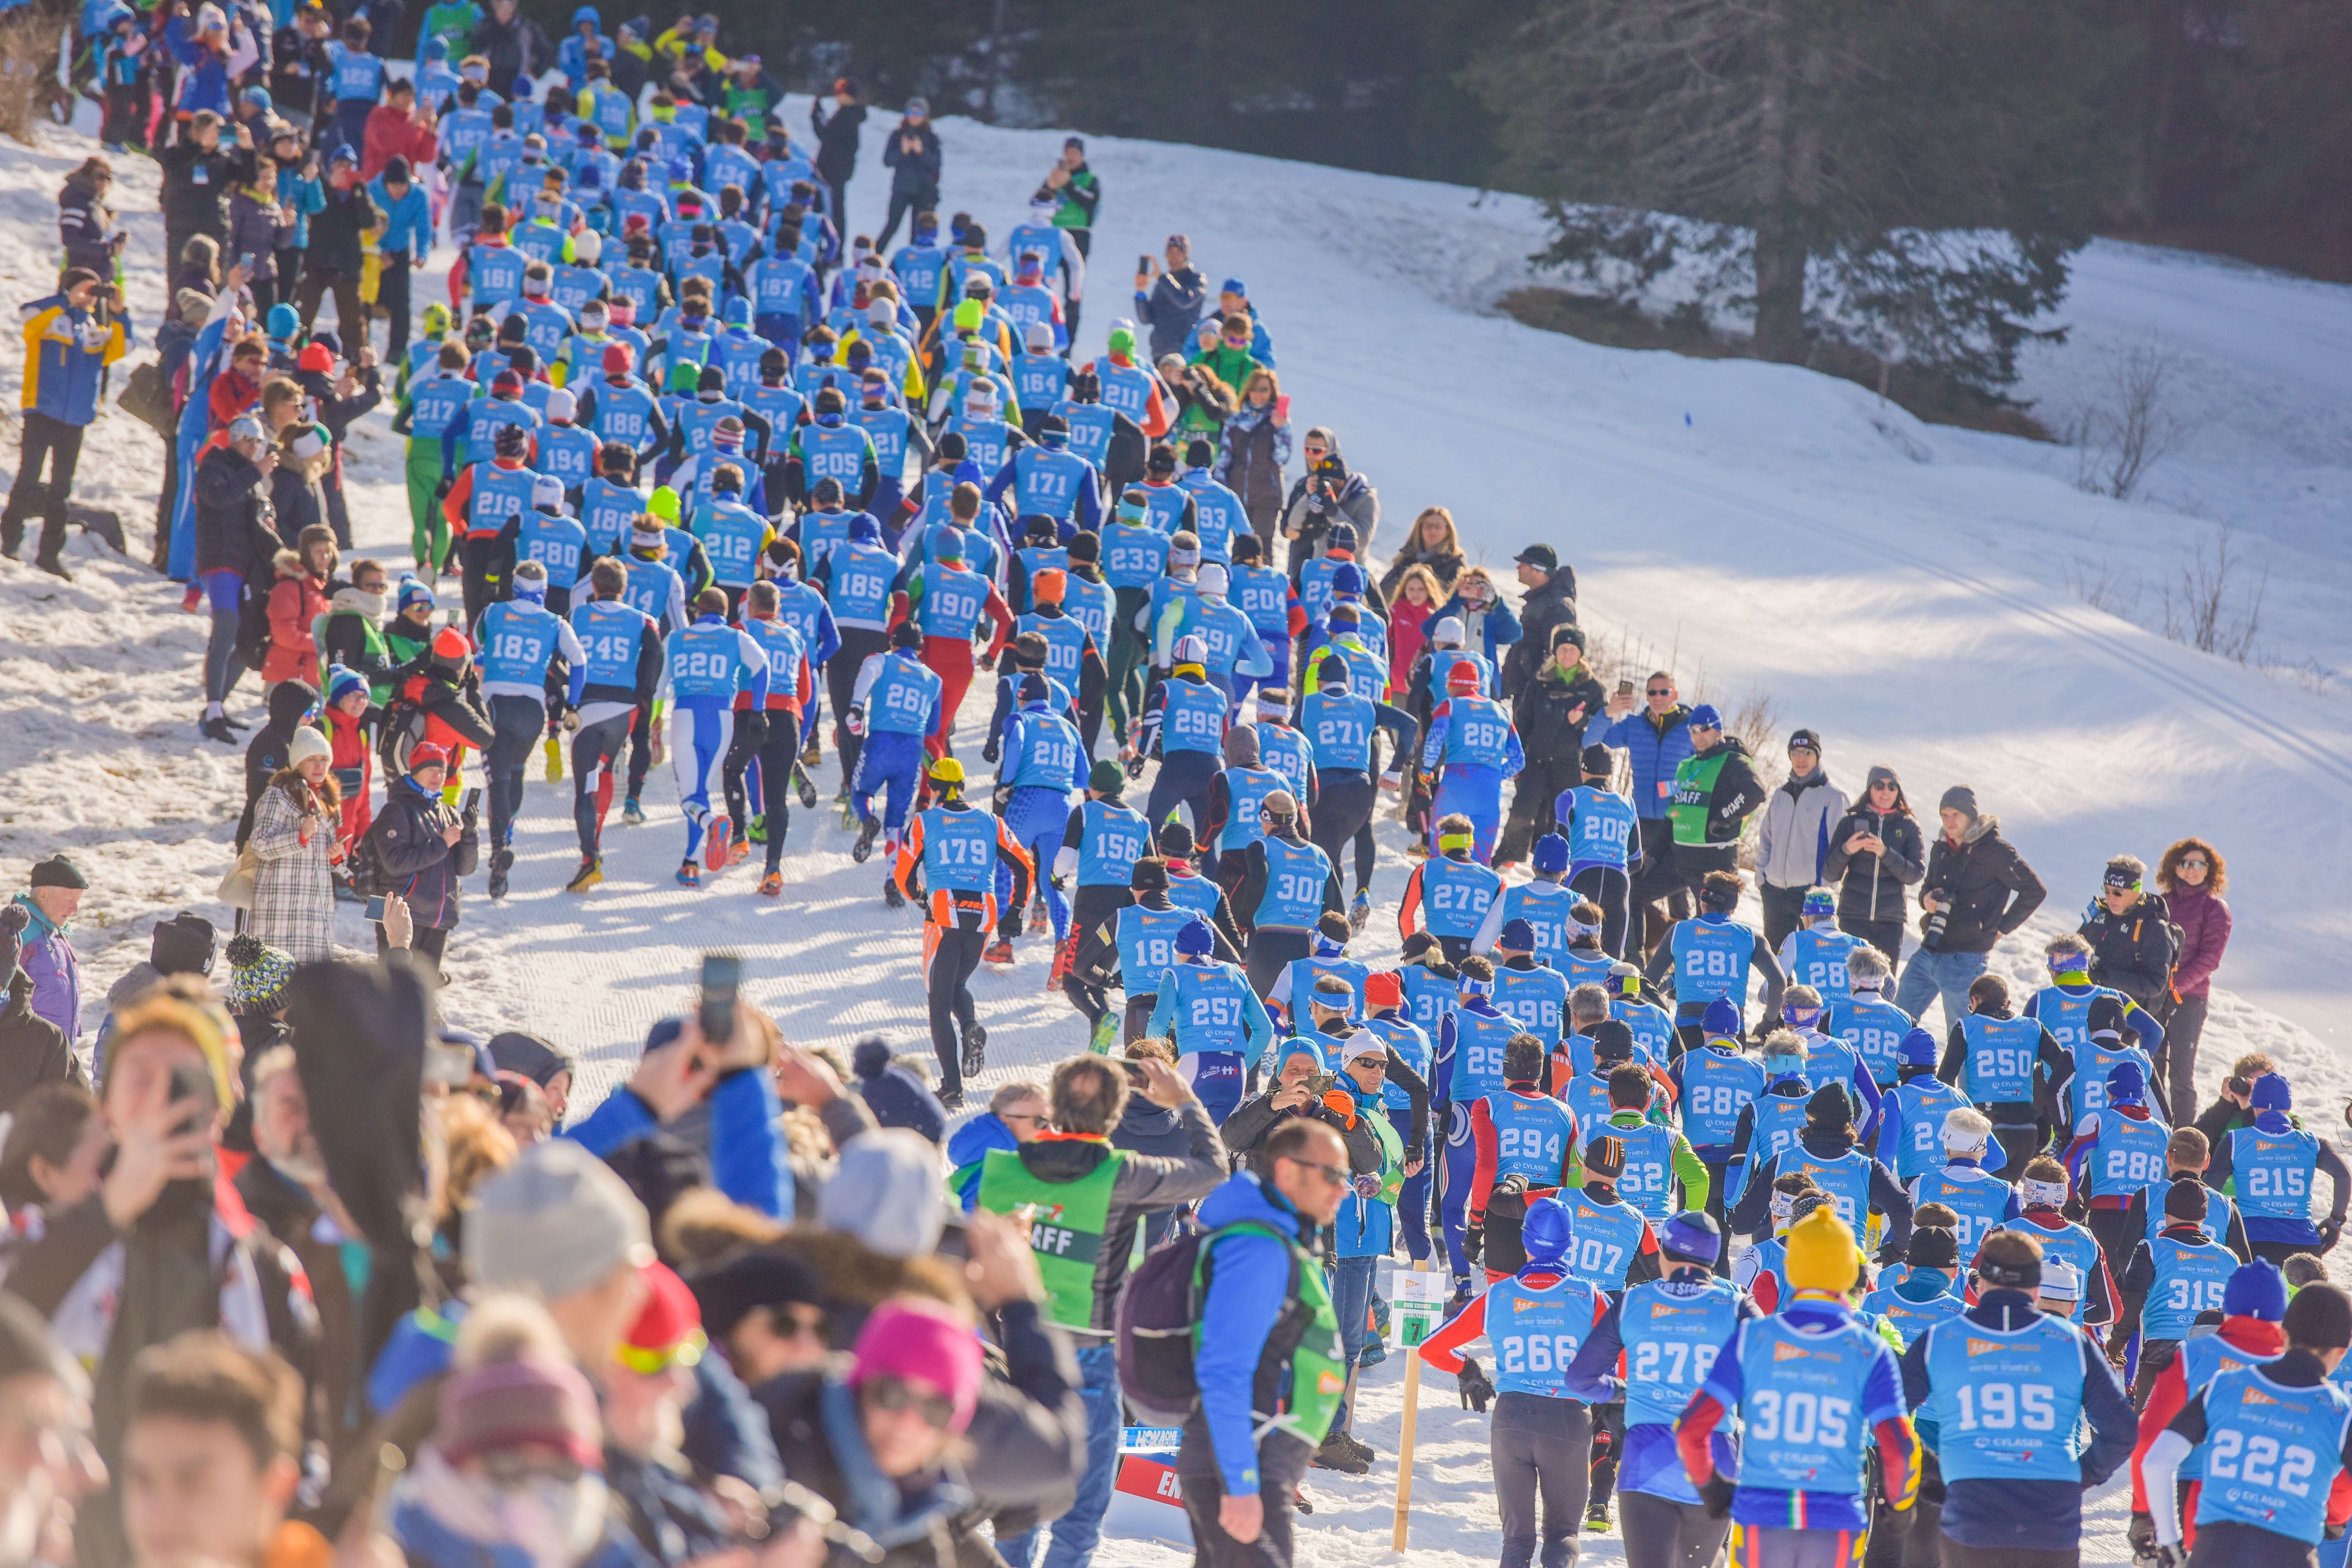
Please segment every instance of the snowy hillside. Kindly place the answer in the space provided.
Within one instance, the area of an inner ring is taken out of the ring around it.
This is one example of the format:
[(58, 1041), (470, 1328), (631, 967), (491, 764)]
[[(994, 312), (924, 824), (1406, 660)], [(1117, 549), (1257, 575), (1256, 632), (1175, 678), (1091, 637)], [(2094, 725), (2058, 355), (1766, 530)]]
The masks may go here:
[[(2336, 967), (2352, 946), (2352, 891), (2336, 863), (2352, 833), (2352, 760), (2342, 699), (2192, 651), (2081, 601), (2067, 585), (2076, 558), (2121, 559), (2157, 593), (2212, 526), (2159, 507), (2096, 500), (2073, 489), (2068, 454), (2023, 442), (1924, 426), (1853, 385), (1783, 367), (1607, 350), (1486, 313), (1540, 238), (1531, 205), (1447, 187), (1184, 147), (1096, 140), (1089, 150), (1108, 190), (1080, 349), (1094, 352), (1125, 304), (1128, 259), (1184, 230), (1210, 279), (1242, 276), (1275, 332), (1298, 426), (1328, 424), (1382, 493), (1381, 560), (1422, 506), (1452, 507), (1475, 555), (1505, 580), (1521, 545), (1549, 539), (1576, 569), (1596, 646), (1676, 671), (1687, 698), (1770, 704), (1769, 767), (1792, 726), (1820, 730), (1832, 779), (1853, 789), (1870, 763), (1893, 765), (1924, 811), (1948, 784), (1968, 782), (2052, 887), (2051, 904), (1998, 962), (2019, 979), (2037, 974), (2040, 940), (2075, 923), (2105, 856), (2204, 834), (2229, 857), (2237, 929), (2205, 1041), (2207, 1088), (2241, 1049), (2278, 1052), (2319, 1124), (2332, 1124), (2352, 1082)], [(583, 900), (559, 892), (574, 862), (568, 782), (547, 786), (532, 771), (509, 901), (471, 900), (451, 946), (451, 1011), (471, 1026), (534, 1028), (591, 1052), (582, 1105), (623, 1076), (648, 1024), (683, 1005), (703, 948), (742, 948), (751, 994), (796, 1039), (845, 1045), (871, 1031), (925, 1049), (915, 914), (883, 910), (878, 866), (852, 867), (836, 816), (795, 814), (782, 901), (758, 900), (740, 868), (690, 894), (669, 883), (683, 841), (666, 770), (647, 786), (648, 826), (607, 832), (607, 884)], [(143, 954), (155, 915), (210, 903), (240, 801), (240, 755), (195, 737), (202, 628), (170, 583), (77, 539), (69, 585), (0, 562), (1, 875), (61, 847), (79, 857), (95, 884), (79, 931), (91, 1024), (110, 982)], [(2195, 363), (2182, 408), (2196, 433), (2151, 488), (2241, 522), (2241, 542), (2273, 565), (2263, 637), (2287, 658), (2352, 668), (2339, 613), (2352, 558), (2340, 542), (2352, 493), (2352, 292), (2163, 252), (2102, 245), (2086, 255), (2069, 311), (2075, 340), (2032, 359), (2025, 391), (2055, 402), (2100, 383), (2107, 360), (2152, 337)], [(1468, 1563), (1493, 1555), (1483, 1420), (1455, 1410), (1444, 1378), (1424, 1393), (1416, 1546)], [(0, 279), (26, 299), (52, 287), (55, 187), (91, 144), (63, 136), (43, 152), (0, 148)], [(1013, 971), (976, 979), (994, 1083), (1080, 1047), (1079, 1022), (1044, 986), (1048, 950), (1033, 936)], [(1059, 147), (1059, 135), (947, 123), (945, 202), (1002, 229)], [(90, 433), (79, 498), (122, 511), (143, 559), (161, 469), (156, 438), (111, 409)], [(1386, 1552), (1390, 1465), (1359, 1484), (1321, 1478), (1305, 1561), (1356, 1563)], [(360, 543), (394, 564), (406, 556), (398, 442), (375, 415), (353, 444)], [(134, 318), (150, 336), (161, 305), (152, 165), (126, 158)], [(1123, 1501), (1108, 1563), (1172, 1564), (1175, 1555), (1136, 1537), (1174, 1511)], [(1368, 957), (1392, 956), (1402, 830), (1391, 821)], [(1393, 1451), (1400, 1361), (1368, 1376), (1362, 1436)], [(872, 136), (851, 214), (870, 228), (887, 196)], [(2123, 1562), (2121, 1505), (2109, 1493), (2091, 1560)], [(15, 354), (0, 364), (0, 403), (14, 406)]]

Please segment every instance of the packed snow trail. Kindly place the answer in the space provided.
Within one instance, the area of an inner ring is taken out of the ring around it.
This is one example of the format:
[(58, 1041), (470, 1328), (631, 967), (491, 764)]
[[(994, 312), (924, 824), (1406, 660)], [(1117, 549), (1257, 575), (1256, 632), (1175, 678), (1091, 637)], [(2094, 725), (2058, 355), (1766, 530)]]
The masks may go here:
[[(2331, 1126), (2352, 1076), (2335, 1040), (2352, 898), (2336, 867), (2349, 823), (2340, 704), (2187, 650), (2075, 601), (2064, 586), (2070, 555), (2117, 537), (2168, 571), (2189, 553), (2193, 519), (2077, 495), (2051, 447), (1922, 425), (1850, 385), (1784, 367), (1606, 350), (1478, 312), (1526, 274), (1542, 228), (1532, 204), (1440, 186), (1177, 146), (1095, 141), (1108, 192), (1078, 356), (1091, 355), (1127, 305), (1123, 260), (1184, 229), (1213, 277), (1244, 277), (1275, 331), (1298, 425), (1330, 424), (1385, 501), (1372, 559), (1382, 564), (1423, 505), (1452, 507), (1475, 559), (1499, 572), (1524, 542), (1550, 540), (1579, 573), (1584, 623), (1635, 673), (1671, 665), (1688, 700), (1772, 700), (1768, 768), (1788, 727), (1822, 730), (1830, 777), (1851, 787), (1871, 761), (1896, 766), (1923, 812), (1948, 783), (1969, 782), (2053, 890), (2050, 902), (1994, 967), (2038, 984), (2040, 941), (2074, 925), (2105, 856), (2199, 832), (2230, 857), (2237, 925), (2201, 1059), (2209, 1087), (2241, 1049), (2273, 1051), (2319, 1124)], [(450, 947), (448, 1010), (475, 1029), (532, 1028), (583, 1051), (583, 1108), (624, 1078), (651, 1022), (687, 1005), (702, 950), (741, 950), (748, 992), (796, 1040), (845, 1046), (871, 1032), (928, 1055), (915, 913), (882, 907), (880, 861), (855, 867), (835, 811), (793, 812), (782, 900), (757, 899), (751, 862), (686, 893), (669, 881), (684, 841), (667, 766), (648, 778), (646, 826), (607, 828), (605, 884), (583, 899), (559, 891), (576, 862), (569, 782), (544, 783), (532, 759), (511, 896), (496, 906), (472, 890)], [(83, 860), (95, 886), (80, 924), (89, 1028), (159, 914), (211, 904), (241, 798), (241, 754), (194, 738), (203, 622), (178, 612), (179, 588), (76, 539), (71, 586), (0, 563), (0, 625), (11, 677), (0, 690), (0, 747), (10, 790), (0, 830), (11, 866), (63, 847)], [(2325, 538), (2300, 578), (2279, 636), (2326, 654), (2340, 645), (2341, 526), (2352, 449), (2326, 346), (2352, 342), (2352, 293), (2188, 256), (2096, 246), (2069, 310), (2092, 320), (2105, 347), (2178, 323), (2274, 432), (2270, 443), (2195, 448), (2197, 479), (2253, 494), (2311, 486), (2283, 547)], [(1490, 1562), (1496, 1534), (1483, 1418), (1458, 1408), (1447, 1378), (1422, 1391), (1413, 1552)], [(1387, 1557), (1402, 1357), (1366, 1374), (1360, 1431), (1384, 1457), (1365, 1479), (1313, 1472), (1301, 1561), (1350, 1565)], [(978, 1092), (1083, 1048), (1079, 1018), (1044, 988), (1046, 940), (1032, 933), (1009, 972), (982, 968), (972, 987), (992, 1040)], [(52, 287), (55, 187), (93, 144), (62, 136), (45, 151), (0, 153), (0, 270), (25, 299)], [(1000, 228), (1018, 211), (1060, 135), (949, 122), (945, 204)], [(142, 558), (161, 467), (154, 435), (112, 408), (90, 429), (76, 498), (122, 511)], [(409, 530), (389, 411), (363, 421), (348, 452), (358, 544), (398, 570)], [(144, 358), (162, 304), (152, 164), (127, 157), (120, 199), (133, 235), (132, 307)], [(1177, 1511), (1122, 1498), (1102, 1561), (1161, 1567), (1185, 1556)], [(1376, 914), (1358, 954), (1392, 958), (1404, 835), (1384, 816)], [(2111, 1484), (2090, 1510), (2085, 1561), (2127, 1562), (2119, 1490)], [(2029, 385), (2095, 377), (2056, 349), (2028, 356)], [(878, 219), (886, 187), (869, 165), (851, 187), (854, 218)], [(959, 749), (976, 758), (986, 684), (969, 704)], [(370, 935), (346, 905), (338, 936), (362, 950)], [(441, 297), (446, 244), (416, 299)], [(814, 778), (828, 800), (839, 777), (830, 751)], [(1584, 1554), (1616, 1561), (1615, 1539), (1597, 1538)]]

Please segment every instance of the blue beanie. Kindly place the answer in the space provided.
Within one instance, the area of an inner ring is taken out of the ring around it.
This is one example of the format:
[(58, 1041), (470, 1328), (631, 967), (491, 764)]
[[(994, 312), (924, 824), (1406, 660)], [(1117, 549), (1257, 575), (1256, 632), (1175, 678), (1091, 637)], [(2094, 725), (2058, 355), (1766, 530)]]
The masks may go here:
[(1558, 833), (1548, 832), (1537, 840), (1533, 847), (1532, 861), (1533, 869), (1538, 873), (1552, 874), (1566, 871), (1570, 863), (1570, 847), (1566, 839)]
[(1702, 1031), (1706, 1040), (1727, 1039), (1738, 1040), (1743, 1034), (1743, 1021), (1740, 1009), (1727, 998), (1717, 998), (1707, 1005), (1703, 1016)]
[(1915, 1027), (1906, 1035), (1899, 1047), (1898, 1059), (1901, 1065), (1934, 1067), (1937, 1060), (1939, 1049), (1937, 1040), (1930, 1030)]
[(2273, 1322), (2282, 1321), (2287, 1305), (2287, 1292), (2284, 1278), (2277, 1267), (2265, 1260), (2257, 1260), (2236, 1268), (2225, 1285), (2222, 1307), (2225, 1316), (2248, 1317)]
[(1524, 918), (1513, 918), (1503, 923), (1498, 938), (1498, 946), (1517, 952), (1532, 952), (1535, 946), (1535, 936), (1531, 924)]
[(1705, 727), (1719, 730), (1723, 727), (1721, 717), (1717, 708), (1712, 704), (1700, 704), (1690, 711), (1686, 721), (1689, 727)]
[(1352, 562), (1342, 562), (1334, 570), (1329, 589), (1334, 596), (1360, 596), (1364, 591), (1364, 575), (1360, 569)]
[(2106, 1075), (2105, 1083), (2109, 1101), (2118, 1105), (2145, 1103), (2146, 1074), (2137, 1062), (2126, 1060), (2116, 1063)]
[(1560, 1265), (1565, 1260), (1573, 1242), (1571, 1210), (1557, 1197), (1546, 1197), (1529, 1204), (1522, 1224), (1521, 1243), (1530, 1267)]
[(426, 584), (413, 577), (404, 577), (397, 589), (396, 611), (404, 612), (419, 604), (429, 608), (436, 607), (436, 601), (433, 590)]
[(1662, 1249), (1671, 1256), (1712, 1266), (1717, 1260), (1722, 1249), (1721, 1228), (1713, 1217), (1702, 1211), (1685, 1211), (1670, 1218), (1658, 1228), (1658, 1239)]
[(1828, 887), (1816, 887), (1806, 891), (1802, 900), (1801, 914), (1804, 918), (1811, 919), (1834, 916), (1836, 913), (1836, 894)]
[(1214, 945), (1213, 930), (1205, 920), (1196, 916), (1180, 928), (1175, 936), (1175, 948), (1179, 955), (1189, 957), (1203, 957), (1213, 953)]
[(327, 702), (331, 706), (354, 690), (365, 693), (370, 689), (366, 679), (346, 667), (337, 664), (330, 667), (327, 678)]
[(2290, 1110), (2293, 1104), (2291, 1088), (2287, 1080), (2277, 1072), (2269, 1072), (2257, 1079), (2252, 1087), (2250, 1101), (2252, 1108), (2258, 1112), (2278, 1111), (2283, 1112)]
[(299, 316), (293, 306), (281, 302), (272, 306), (265, 317), (265, 331), (268, 338), (282, 340), (291, 339), (299, 328)]
[(1304, 1054), (1313, 1057), (1318, 1071), (1329, 1071), (1329, 1063), (1323, 1050), (1314, 1040), (1303, 1036), (1293, 1036), (1284, 1040), (1279, 1045), (1276, 1054), (1276, 1072), (1294, 1056)]

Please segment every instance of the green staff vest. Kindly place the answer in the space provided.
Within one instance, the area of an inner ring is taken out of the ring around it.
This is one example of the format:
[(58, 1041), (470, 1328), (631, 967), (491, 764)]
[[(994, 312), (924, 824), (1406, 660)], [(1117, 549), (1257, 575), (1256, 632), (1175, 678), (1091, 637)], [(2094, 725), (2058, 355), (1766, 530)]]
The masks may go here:
[(983, 1159), (976, 1207), (995, 1214), (1007, 1214), (1024, 1206), (1034, 1206), (1031, 1239), (1047, 1295), (1047, 1314), (1056, 1324), (1078, 1330), (1094, 1329), (1096, 1262), (1103, 1248), (1115, 1181), (1125, 1158), (1123, 1151), (1108, 1150), (1107, 1158), (1090, 1174), (1073, 1182), (1049, 1182), (1034, 1176), (1022, 1162), (1017, 1150), (992, 1150)]
[[(1202, 1240), (1195, 1261), (1193, 1300), (1204, 1304), (1209, 1270), (1216, 1243), (1227, 1236), (1246, 1233), (1264, 1236), (1282, 1243), (1291, 1256), (1293, 1292), (1266, 1340), (1253, 1383), (1253, 1412), (1262, 1433), (1268, 1427), (1288, 1431), (1313, 1448), (1318, 1448), (1335, 1419), (1347, 1380), (1338, 1318), (1319, 1262), (1290, 1238), (1260, 1222), (1245, 1221), (1223, 1228)], [(1205, 1323), (1196, 1304), (1195, 1353)]]
[(1706, 832), (1713, 797), (1720, 772), (1730, 754), (1727, 748), (1708, 758), (1688, 758), (1677, 764), (1668, 814), (1674, 844), (1702, 847), (1709, 843)]

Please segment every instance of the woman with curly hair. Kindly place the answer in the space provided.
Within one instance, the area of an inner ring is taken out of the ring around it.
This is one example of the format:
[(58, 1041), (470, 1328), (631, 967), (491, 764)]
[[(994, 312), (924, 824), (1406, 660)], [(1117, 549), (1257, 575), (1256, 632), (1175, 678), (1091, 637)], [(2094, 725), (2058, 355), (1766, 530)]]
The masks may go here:
[(2182, 930), (2183, 941), (2171, 980), (2171, 1004), (2158, 1010), (2165, 1029), (2164, 1061), (2158, 1064), (2172, 1104), (2179, 1106), (2196, 1103), (2194, 1073), (2198, 1045), (2207, 1016), (2210, 982), (2228, 945), (2233, 918), (2225, 901), (2226, 866), (2222, 857), (2204, 840), (2185, 837), (2163, 852), (2156, 875), (2157, 888), (2166, 898), (2171, 919)]
[(1442, 601), (1453, 593), (1455, 581), (1465, 563), (1456, 524), (1448, 508), (1433, 505), (1423, 509), (1380, 582), (1384, 596), (1392, 604), (1398, 600), (1400, 587), (1407, 573), (1417, 567), (1427, 570), (1438, 589), (1435, 598)]

